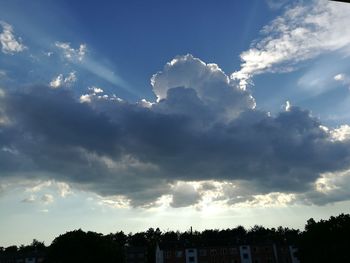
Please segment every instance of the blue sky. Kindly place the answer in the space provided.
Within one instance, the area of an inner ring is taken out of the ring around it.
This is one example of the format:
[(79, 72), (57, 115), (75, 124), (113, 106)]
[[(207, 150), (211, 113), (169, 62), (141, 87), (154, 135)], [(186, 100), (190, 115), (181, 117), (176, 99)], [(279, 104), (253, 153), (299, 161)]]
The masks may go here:
[[(182, 1), (175, 3), (168, 1), (124, 1), (116, 3), (104, 2), (97, 6), (94, 2), (85, 3), (66, 1), (38, 1), (22, 3), (21, 1), (9, 1), (4, 3), (0, 11), (4, 21), (11, 21), (17, 32), (37, 49), (28, 51), (29, 53), (41, 50), (52, 50), (56, 41), (69, 42), (75, 49), (82, 43), (88, 43), (89, 55), (96, 61), (127, 80), (132, 87), (136, 94), (130, 94), (123, 90), (116, 90), (115, 84), (110, 88), (131, 100), (142, 98), (154, 98), (149, 83), (150, 76), (162, 68), (164, 64), (176, 56), (189, 53), (206, 61), (218, 63), (226, 71), (230, 72), (239, 67), (240, 62), (238, 54), (243, 51), (257, 35), (262, 26), (273, 16), (264, 2), (256, 1), (249, 3), (226, 1), (220, 3), (191, 1)], [(262, 11), (269, 16), (259, 15)]]
[(120, 230), (135, 232), (158, 226), (162, 229), (185, 230), (192, 226), (196, 229), (233, 227), (240, 224), (248, 227), (257, 224), (273, 227), (280, 225), (301, 228), (309, 217), (321, 218), (347, 211), (349, 205), (350, 165), (349, 89), (350, 85), (350, 32), (348, 28), (350, 7), (346, 4), (321, 0), (299, 1), (278, 0), (226, 1), (102, 1), (98, 4), (92, 1), (15, 1), (0, 1), (0, 246), (28, 243), (34, 238), (50, 243), (55, 236), (66, 231), (78, 228), (106, 233)]

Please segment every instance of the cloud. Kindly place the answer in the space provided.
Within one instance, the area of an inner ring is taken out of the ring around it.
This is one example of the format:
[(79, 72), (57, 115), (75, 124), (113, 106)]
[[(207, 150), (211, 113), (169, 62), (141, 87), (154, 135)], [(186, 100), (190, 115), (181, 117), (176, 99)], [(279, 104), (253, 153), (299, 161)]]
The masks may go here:
[(273, 193), (263, 194), (253, 195), (247, 200), (243, 202), (238, 204), (239, 206), (246, 207), (260, 207), (258, 208), (265, 207), (284, 207), (288, 205), (291, 205), (295, 203), (298, 196), (292, 193), (287, 193), (271, 192)]
[(0, 198), (2, 195), (6, 190), (6, 186), (2, 184), (0, 184)]
[(307, 203), (322, 205), (350, 199), (350, 170), (344, 170), (342, 171), (322, 174), (316, 181), (314, 184), (314, 188), (311, 191), (307, 192), (300, 197), (300, 199)]
[[(277, 205), (309, 198), (306, 194), (316, 193), (315, 183), (326, 173), (334, 174), (349, 169), (350, 153), (350, 142), (347, 138), (347, 129), (341, 127), (337, 129), (327, 128), (307, 111), (287, 103), (285, 110), (273, 115), (256, 108), (254, 99), (250, 93), (237, 87), (217, 65), (206, 63), (190, 55), (176, 57), (152, 77), (153, 89), (158, 100), (145, 106), (140, 103), (130, 103), (107, 95), (94, 88), (90, 89), (89, 103), (81, 103), (70, 89), (51, 89), (39, 86), (8, 90), (0, 99), (0, 106), (9, 121), (0, 125), (0, 149), (12, 149), (13, 151), (0, 150), (1, 177), (3, 181), (10, 178), (24, 178), (43, 181), (52, 180), (68, 184), (69, 188), (95, 192), (108, 200), (120, 200), (132, 206), (150, 207), (157, 204), (166, 196), (172, 196), (171, 207), (194, 205), (206, 200), (234, 205), (243, 204), (250, 206), (258, 204)], [(197, 185), (192, 182), (218, 182), (210, 187), (209, 183)], [(62, 195), (69, 190), (62, 186)]]
[(334, 76), (334, 80), (339, 81), (343, 81), (345, 78), (344, 74), (338, 74)]
[(285, 111), (288, 111), (286, 112), (290, 111), (292, 106), (291, 105), (290, 101), (286, 101), (285, 107)]
[(142, 99), (142, 100), (138, 102), (140, 106), (141, 104), (141, 106), (146, 108), (150, 108), (155, 104), (151, 102), (146, 100), (147, 99)]
[(0, 34), (0, 41), (2, 48), (2, 52), (6, 54), (12, 54), (24, 51), (27, 47), (26, 46), (22, 44), (22, 42), (21, 38), (16, 39), (16, 38), (13, 31), (13, 27), (9, 24), (3, 21), (0, 21), (0, 26), (1, 26), (3, 30)]
[(76, 48), (72, 47), (71, 43), (67, 42), (62, 42), (56, 41), (54, 44), (55, 46), (60, 52), (65, 62), (70, 64), (74, 64), (74, 66), (84, 70), (85, 71), (93, 74), (103, 80), (111, 84), (118, 86), (118, 88), (122, 88), (129, 93), (134, 95), (138, 97), (139, 96), (138, 92), (131, 87), (120, 75), (110, 68), (115, 68), (112, 63), (105, 59), (103, 63), (99, 62), (101, 61), (100, 57), (94, 57), (88, 49), (86, 44), (81, 44)]
[(53, 195), (49, 194), (46, 194), (42, 195), (40, 199), (38, 200), (36, 196), (32, 194), (33, 195), (31, 195), (27, 197), (22, 200), (23, 203), (33, 203), (40, 202), (46, 205), (47, 205), (53, 202), (54, 200), (54, 199)]
[(55, 200), (54, 199), (53, 195), (49, 194), (45, 194), (41, 197), (41, 201), (45, 204), (46, 204), (46, 205), (51, 203)]
[(87, 48), (86, 44), (80, 44), (78, 48), (75, 49), (71, 47), (71, 44), (67, 42), (57, 42), (56, 41), (55, 46), (63, 52), (63, 55), (67, 60), (72, 61), (82, 61), (84, 58), (87, 52)]
[(93, 86), (89, 88), (89, 90), (96, 94), (105, 92), (103, 91), (104, 90), (100, 88), (95, 86)]
[(34, 195), (30, 195), (29, 197), (23, 199), (22, 202), (25, 203), (34, 203), (36, 201), (36, 197)]
[(55, 88), (59, 88), (62, 84), (64, 80), (63, 78), (63, 74), (59, 74), (58, 76), (53, 79), (51, 79), (53, 80), (49, 83), (50, 87)]
[(341, 83), (341, 84), (349, 87), (350, 89), (350, 79), (346, 74), (340, 73), (334, 76), (334, 80)]
[(58, 190), (59, 194), (61, 197), (65, 197), (73, 193), (72, 192), (72, 191), (70, 186), (66, 183), (62, 182), (58, 182), (57, 185)]
[(199, 193), (197, 191), (191, 184), (187, 183), (178, 183), (178, 184), (174, 186), (172, 193), (173, 198), (172, 201), (170, 205), (175, 208), (180, 207), (184, 207), (195, 204), (199, 201), (200, 197)]
[(59, 88), (63, 86), (66, 87), (70, 87), (73, 83), (77, 81), (76, 73), (74, 72), (70, 72), (65, 78), (63, 74), (59, 74), (57, 77), (53, 78), (49, 85), (52, 88)]
[(52, 182), (50, 181), (41, 181), (37, 182), (34, 186), (32, 184), (31, 186), (26, 188), (27, 193), (28, 192), (32, 192), (36, 193), (42, 190), (43, 189), (44, 189), (51, 186), (52, 184)]
[(271, 10), (276, 10), (281, 8), (289, 2), (289, 0), (266, 0), (267, 5), (268, 3), (269, 8), (273, 9)]
[(90, 103), (91, 101), (91, 97), (94, 95), (90, 94), (84, 94), (82, 95), (81, 95), (79, 99), (81, 103)]
[(114, 196), (107, 199), (101, 199), (103, 200), (99, 201), (99, 205), (106, 205), (113, 208), (127, 208), (130, 206), (130, 202), (125, 197), (121, 196)]
[(290, 71), (294, 69), (296, 63), (315, 57), (324, 52), (341, 51), (348, 55), (350, 50), (350, 30), (348, 26), (350, 19), (349, 15), (350, 9), (349, 5), (322, 0), (315, 0), (307, 4), (301, 2), (286, 10), (282, 15), (275, 19), (268, 25), (263, 28), (262, 33), (262, 38), (254, 42), (251, 48), (240, 55), (242, 62), (240, 70), (233, 73), (230, 78), (238, 81), (241, 88), (244, 89), (249, 85), (253, 76), (267, 72), (279, 72)]
[(115, 94), (110, 95), (104, 94), (104, 90), (98, 87), (94, 86), (88, 88), (89, 93), (87, 94), (82, 94), (79, 99), (80, 102), (83, 103), (91, 103), (93, 99), (94, 100), (105, 100), (114, 101), (123, 102), (123, 100), (115, 95)]
[[(212, 114), (216, 121), (219, 117), (222, 120), (229, 121), (237, 117), (243, 111), (255, 108), (255, 101), (251, 94), (242, 90), (236, 88), (231, 82), (228, 76), (215, 64), (207, 64), (189, 54), (184, 56), (179, 56), (175, 58), (170, 62), (166, 64), (163, 70), (153, 75), (151, 83), (158, 102), (165, 99), (164, 103), (159, 103), (154, 106), (162, 112), (175, 113), (187, 113), (200, 114), (203, 110), (208, 111), (207, 115)], [(176, 89), (181, 87), (183, 90)], [(193, 111), (198, 110), (198, 112)]]
[(346, 141), (350, 139), (350, 126), (348, 125), (341, 125), (341, 126), (330, 131), (331, 137), (333, 140), (338, 141)]
[(59, 182), (52, 180), (46, 180), (48, 181), (26, 182), (25, 189), (26, 192), (35, 193), (40, 193), (40, 192), (49, 190), (53, 192), (57, 192), (59, 196), (64, 197), (68, 196), (68, 195), (72, 194), (72, 190), (68, 183), (63, 182)]
[(71, 72), (65, 77), (64, 82), (64, 83), (69, 84), (70, 84), (77, 81), (76, 73), (75, 72)]
[(7, 76), (7, 72), (3, 70), (0, 70), (0, 79), (6, 78)]

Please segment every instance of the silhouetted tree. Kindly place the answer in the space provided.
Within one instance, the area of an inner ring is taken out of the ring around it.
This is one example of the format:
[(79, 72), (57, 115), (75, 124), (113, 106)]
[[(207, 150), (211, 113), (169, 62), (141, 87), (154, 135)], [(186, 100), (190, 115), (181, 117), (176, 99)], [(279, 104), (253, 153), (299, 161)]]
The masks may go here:
[(16, 253), (18, 251), (18, 247), (14, 245), (12, 246), (7, 247), (4, 249), (4, 253), (7, 254)]
[(54, 263), (63, 263), (84, 262), (88, 263), (97, 262), (123, 262), (123, 252), (122, 248), (118, 246), (117, 242), (113, 242), (110, 238), (94, 232), (85, 232), (81, 230), (77, 230), (68, 232), (54, 239), (48, 251), (47, 262)]
[(175, 242), (179, 240), (179, 233), (172, 231), (169, 231), (162, 233), (160, 239), (162, 240), (160, 241), (167, 242)]
[(350, 246), (350, 215), (341, 214), (336, 217), (331, 216), (329, 220), (321, 220), (317, 222), (312, 218), (308, 220), (305, 226), (305, 230), (301, 235), (299, 241), (299, 252), (301, 261), (306, 263), (319, 262), (317, 263), (330, 262), (350, 262), (350, 256), (349, 252)]
[(159, 228), (157, 228), (154, 230), (153, 228), (149, 228), (146, 232), (145, 235), (147, 242), (148, 258), (148, 262), (155, 262), (155, 251), (157, 244), (158, 243), (159, 243), (161, 238), (161, 234), (162, 234)]
[(127, 240), (128, 240), (127, 243), (131, 246), (140, 247), (147, 246), (146, 232), (139, 232), (134, 234), (130, 233), (129, 234)]

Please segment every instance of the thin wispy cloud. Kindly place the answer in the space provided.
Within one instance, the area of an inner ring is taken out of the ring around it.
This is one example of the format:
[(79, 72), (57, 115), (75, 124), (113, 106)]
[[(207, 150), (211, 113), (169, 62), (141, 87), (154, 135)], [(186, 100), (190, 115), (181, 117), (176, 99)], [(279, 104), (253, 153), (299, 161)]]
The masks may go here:
[(47, 205), (48, 204), (52, 204), (50, 203), (54, 202), (54, 198), (53, 195), (49, 194), (45, 194), (41, 197), (41, 201), (45, 204)]
[(253, 76), (267, 72), (282, 72), (294, 70), (298, 63), (315, 57), (325, 52), (338, 51), (342, 51), (345, 55), (349, 55), (350, 49), (350, 30), (348, 26), (350, 19), (349, 15), (350, 9), (349, 5), (328, 1), (321, 0), (317, 1), (312, 1), (307, 4), (296, 4), (291, 8), (287, 9), (284, 14), (273, 20), (269, 25), (265, 26), (261, 33), (263, 36), (252, 44), (251, 48), (240, 55), (242, 62), (241, 69), (232, 74), (231, 78), (238, 81), (241, 88), (244, 89), (249, 85)]
[(23, 199), (22, 202), (25, 203), (34, 203), (36, 201), (36, 197), (34, 195), (30, 195), (30, 196)]
[(291, 0), (266, 0), (267, 5), (273, 10), (276, 10), (281, 8), (289, 2)]
[(0, 70), (0, 79), (3, 78), (5, 78), (7, 75), (6, 71), (2, 70)]

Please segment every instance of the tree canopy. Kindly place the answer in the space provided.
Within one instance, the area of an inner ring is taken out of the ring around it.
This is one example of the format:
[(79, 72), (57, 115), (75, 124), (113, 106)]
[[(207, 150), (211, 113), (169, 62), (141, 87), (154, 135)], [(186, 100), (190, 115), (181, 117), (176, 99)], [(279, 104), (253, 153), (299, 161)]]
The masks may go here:
[(335, 217), (333, 216), (326, 220), (321, 220), (317, 223), (312, 217), (307, 221), (304, 231), (282, 227), (274, 228), (266, 228), (262, 226), (256, 225), (249, 229), (239, 226), (229, 229), (209, 229), (201, 232), (189, 230), (184, 232), (162, 231), (158, 228), (149, 228), (147, 231), (127, 234), (121, 231), (105, 235), (90, 231), (86, 232), (80, 229), (68, 232), (57, 237), (53, 241), (50, 246), (46, 247), (44, 243), (34, 239), (30, 245), (17, 247), (18, 246), (0, 247), (0, 257), (19, 254), (24, 254), (34, 252), (46, 254), (46, 262), (50, 263), (97, 262), (124, 262), (125, 252), (125, 247), (143, 247), (147, 252), (148, 262), (155, 262), (155, 250), (158, 243), (165, 242), (187, 242), (187, 244), (200, 245), (217, 245), (273, 243), (288, 245), (296, 245), (299, 250), (299, 257), (302, 262), (308, 263), (319, 262), (350, 262), (350, 256), (347, 251), (350, 247), (350, 214), (341, 214)]

